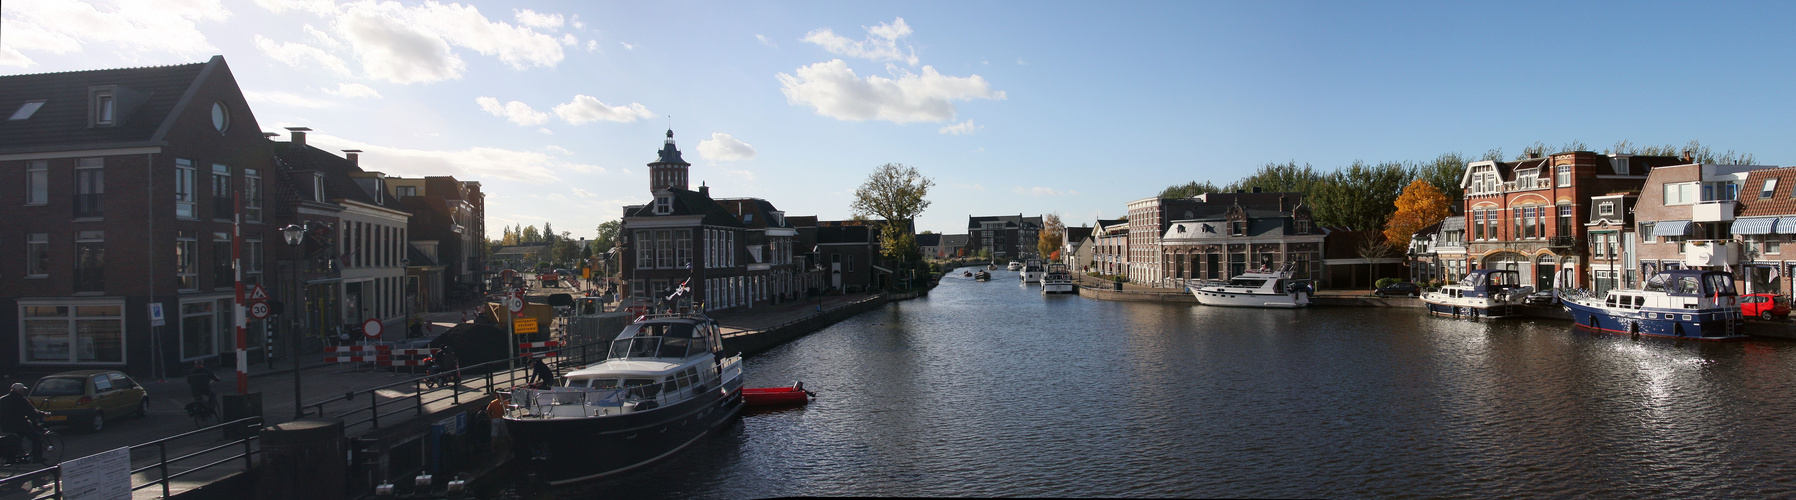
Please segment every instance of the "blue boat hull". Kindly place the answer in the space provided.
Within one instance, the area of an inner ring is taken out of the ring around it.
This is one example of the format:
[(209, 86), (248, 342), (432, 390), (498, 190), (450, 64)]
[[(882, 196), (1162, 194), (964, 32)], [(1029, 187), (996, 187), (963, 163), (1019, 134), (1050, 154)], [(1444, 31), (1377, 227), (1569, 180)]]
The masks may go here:
[(1737, 311), (1726, 308), (1694, 309), (1643, 308), (1631, 309), (1596, 307), (1570, 301), (1562, 303), (1571, 314), (1573, 321), (1580, 327), (1595, 330), (1625, 334), (1700, 340), (1736, 340), (1746, 338), (1735, 323), (1737, 319)]

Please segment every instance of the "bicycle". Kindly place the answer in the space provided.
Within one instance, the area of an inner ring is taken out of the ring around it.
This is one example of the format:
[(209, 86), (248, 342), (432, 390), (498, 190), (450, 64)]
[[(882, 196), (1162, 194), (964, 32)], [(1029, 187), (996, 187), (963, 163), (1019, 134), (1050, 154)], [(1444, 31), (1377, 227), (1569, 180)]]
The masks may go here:
[(196, 400), (186, 405), (185, 409), (188, 416), (193, 419), (196, 429), (204, 428), (206, 421), (217, 417), (217, 412), (212, 406), (205, 403), (206, 402)]
[(4, 461), (4, 465), (15, 465), (36, 464), (48, 467), (59, 464), (66, 450), (63, 438), (58, 434), (47, 429), (43, 429), (35, 442), (39, 449), (35, 460), (30, 459), (31, 455), (24, 447), (24, 442), (27, 438), (16, 433), (7, 435), (7, 439), (15, 440), (12, 446), (13, 455)]

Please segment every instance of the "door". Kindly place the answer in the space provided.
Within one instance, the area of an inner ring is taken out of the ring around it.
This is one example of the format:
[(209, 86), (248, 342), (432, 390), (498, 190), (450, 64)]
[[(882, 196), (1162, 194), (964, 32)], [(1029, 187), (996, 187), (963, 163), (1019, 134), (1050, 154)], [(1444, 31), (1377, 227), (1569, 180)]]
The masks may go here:
[(94, 407), (101, 410), (107, 415), (115, 416), (119, 415), (117, 408), (119, 400), (119, 392), (107, 374), (102, 373), (89, 376), (94, 394)]

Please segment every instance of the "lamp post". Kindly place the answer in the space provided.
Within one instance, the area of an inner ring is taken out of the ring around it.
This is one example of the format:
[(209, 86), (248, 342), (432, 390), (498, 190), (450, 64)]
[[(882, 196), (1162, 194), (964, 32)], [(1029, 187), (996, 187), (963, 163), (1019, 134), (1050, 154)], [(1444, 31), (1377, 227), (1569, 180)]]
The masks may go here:
[[(294, 327), (289, 327), (288, 338), (289, 350), (293, 365), (293, 378), (295, 410), (295, 419), (305, 417), (301, 388), (300, 344), (299, 337), (302, 332), (296, 332)], [(280, 229), (287, 244), (298, 251), (303, 255), (303, 239), (309, 225), (309, 221), (301, 224), (290, 224)], [(299, 291), (299, 317), (309, 317), (309, 302), (304, 297), (304, 286), (299, 283), (300, 269), (296, 266), (290, 266), (294, 271), (294, 284)], [(297, 262), (303, 262), (303, 258)]]

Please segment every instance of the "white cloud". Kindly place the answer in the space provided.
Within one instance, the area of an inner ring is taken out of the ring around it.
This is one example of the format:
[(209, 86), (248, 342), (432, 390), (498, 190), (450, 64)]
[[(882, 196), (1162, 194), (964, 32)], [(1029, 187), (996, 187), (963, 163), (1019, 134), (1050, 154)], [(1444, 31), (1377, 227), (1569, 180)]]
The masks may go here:
[(654, 116), (646, 107), (638, 103), (632, 103), (628, 105), (610, 106), (593, 97), (582, 95), (576, 95), (573, 101), (555, 106), (552, 110), (567, 123), (577, 125), (599, 120), (626, 123), (641, 119), (650, 118)]
[[(522, 70), (531, 67), (553, 67), (563, 60), (562, 40), (527, 26), (489, 20), (473, 6), (429, 2), (416, 6), (407, 6), (394, 2), (361, 2), (344, 5), (334, 21), (334, 28), (351, 46), (369, 76), (398, 83), (423, 83), (460, 78), (467, 65), (451, 47), (467, 48), (483, 55), (493, 56), (515, 69)], [(546, 22), (543, 14), (527, 17), (533, 22)]]
[(564, 17), (559, 14), (543, 14), (527, 9), (514, 9), (514, 17), (521, 24), (537, 28), (550, 29), (558, 29), (564, 25)]
[(938, 133), (954, 135), (962, 135), (971, 134), (983, 128), (974, 124), (972, 120), (967, 121), (939, 128)]
[(618, 42), (627, 50), (633, 50), (637, 46), (636, 45), (628, 43), (622, 42)]
[(307, 98), (296, 94), (274, 91), (259, 91), (243, 90), (245, 100), (252, 104), (259, 104), (263, 103), (310, 109), (317, 109), (334, 107), (335, 103)]
[(325, 46), (333, 48), (340, 48), (342, 43), (326, 32), (318, 29), (307, 23), (303, 28), (304, 32), (316, 39)]
[(1054, 196), (1077, 195), (1077, 191), (1067, 190), (1069, 191), (1061, 191), (1046, 187), (1033, 187), (1025, 188), (1021, 186), (1015, 186), (1012, 191), (1019, 195), (1040, 196)]
[(495, 116), (502, 117), (515, 124), (523, 126), (539, 125), (548, 121), (548, 114), (535, 110), (528, 105), (519, 101), (512, 101), (502, 104), (495, 98), (483, 96), (475, 99), (481, 109)]
[(585, 45), (585, 49), (590, 52), (598, 50), (598, 44), (597, 40), (589, 40)]
[(1030, 64), (1021, 58), (1016, 59), (1016, 64), (1023, 66), (1026, 66)]
[(597, 194), (577, 187), (570, 187), (571, 191), (576, 195), (582, 197), (589, 198), (593, 198), (598, 196)]
[(559, 146), (553, 145), (549, 145), (544, 147), (544, 149), (553, 152), (559, 153), (565, 155), (572, 155), (573, 153), (569, 150)]
[(24, 53), (33, 51), (60, 54), (85, 52), (88, 45), (108, 44), (119, 51), (130, 54), (163, 52), (199, 58), (218, 52), (196, 25), (202, 21), (222, 22), (231, 15), (218, 0), (158, 1), (121, 1), (106, 6), (106, 11), (90, 3), (46, 0), (7, 0), (4, 4), (4, 38), (0, 40), (0, 64), (27, 67), (36, 64)]
[(255, 0), (256, 4), (271, 12), (279, 14), (291, 10), (296, 10), (321, 15), (326, 15), (336, 12), (335, 0)]
[(762, 44), (771, 47), (777, 48), (779, 46), (766, 36), (759, 34), (754, 35), (758, 41)]
[(699, 144), (697, 150), (700, 157), (714, 161), (723, 161), (752, 160), (756, 155), (756, 150), (750, 145), (737, 139), (726, 133), (714, 132), (709, 139), (702, 140)]
[(298, 69), (322, 69), (341, 77), (351, 76), (352, 72), (343, 60), (321, 49), (305, 44), (290, 42), (277, 42), (257, 34), (254, 38), (255, 45), (264, 55)]
[(546, 135), (554, 135), (553, 130), (546, 128), (539, 128), (536, 132)]
[(952, 121), (958, 113), (952, 102), (976, 99), (1005, 99), (1005, 92), (991, 89), (990, 84), (981, 76), (957, 77), (942, 75), (931, 66), (923, 65), (921, 75), (911, 73), (888, 63), (887, 69), (897, 75), (896, 79), (877, 76), (859, 77), (839, 59), (798, 68), (795, 76), (782, 73), (776, 74), (789, 103), (811, 106), (821, 115), (839, 119), (857, 121), (875, 119), (899, 123)]
[(560, 43), (566, 46), (579, 46), (579, 39), (572, 34), (564, 34), (562, 38), (560, 39)]
[(376, 90), (364, 84), (343, 82), (338, 84), (338, 86), (335, 90), (329, 89), (322, 90), (328, 94), (344, 97), (363, 97), (380, 98), (381, 96)]
[(559, 161), (543, 153), (484, 147), (476, 147), (458, 150), (425, 150), (394, 147), (381, 144), (371, 144), (313, 132), (307, 136), (308, 143), (328, 151), (347, 149), (362, 149), (361, 164), (389, 174), (401, 176), (452, 175), (461, 181), (510, 180), (536, 185), (549, 185), (563, 180), (555, 172), (605, 173), (605, 169), (593, 165)]
[(914, 48), (907, 44), (900, 48), (898, 40), (909, 36), (913, 32), (902, 18), (896, 18), (895, 22), (862, 28), (868, 32), (868, 36), (865, 40), (855, 41), (836, 34), (828, 28), (821, 28), (807, 33), (802, 41), (818, 45), (833, 54), (850, 57), (863, 58), (878, 61), (904, 61), (913, 67), (919, 63)]

